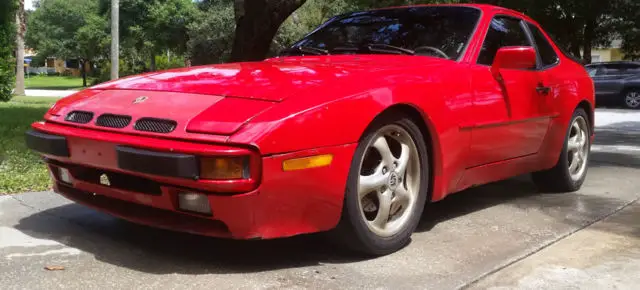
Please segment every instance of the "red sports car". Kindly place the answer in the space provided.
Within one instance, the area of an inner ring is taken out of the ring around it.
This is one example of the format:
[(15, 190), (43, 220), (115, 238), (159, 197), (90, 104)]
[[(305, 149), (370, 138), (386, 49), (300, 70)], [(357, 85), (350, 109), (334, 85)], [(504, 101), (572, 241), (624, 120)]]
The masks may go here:
[(230, 63), (164, 71), (129, 77), (98, 85), (58, 101), (26, 135), (27, 146), (43, 155), (55, 184), (55, 191), (74, 201), (137, 223), (197, 234), (238, 239), (269, 239), (323, 231), (355, 250), (374, 255), (390, 254), (407, 244), (428, 202), (435, 202), (467, 188), (528, 173), (542, 190), (564, 192), (578, 191), (585, 180), (594, 124), (594, 84), (582, 65), (564, 54), (535, 21), (520, 13), (495, 6), (473, 5), (433, 5), (391, 8), (337, 15), (276, 57), (257, 62)]

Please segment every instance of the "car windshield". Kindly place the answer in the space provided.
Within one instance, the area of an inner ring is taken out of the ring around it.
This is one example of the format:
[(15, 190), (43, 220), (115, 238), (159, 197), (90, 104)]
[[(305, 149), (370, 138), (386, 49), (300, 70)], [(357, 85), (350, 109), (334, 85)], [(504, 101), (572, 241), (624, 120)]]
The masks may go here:
[(479, 20), (481, 12), (477, 8), (458, 6), (421, 6), (423, 7), (397, 8), (350, 13), (332, 19), (291, 47), (283, 51), (281, 55), (313, 54), (376, 53), (430, 55), (455, 60), (461, 56)]

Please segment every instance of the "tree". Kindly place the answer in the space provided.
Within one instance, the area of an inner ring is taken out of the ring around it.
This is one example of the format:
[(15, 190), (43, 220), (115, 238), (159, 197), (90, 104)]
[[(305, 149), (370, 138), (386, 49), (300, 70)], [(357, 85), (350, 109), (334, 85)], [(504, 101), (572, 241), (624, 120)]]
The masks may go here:
[(615, 9), (614, 18), (618, 20), (615, 25), (615, 31), (618, 31), (620, 37), (623, 41), (622, 45), (622, 49), (625, 54), (625, 59), (636, 60), (640, 59), (640, 2), (633, 0), (619, 0), (619, 5), (617, 9)]
[(104, 58), (108, 55), (108, 48), (110, 40), (107, 32), (108, 23), (106, 19), (98, 14), (98, 0), (48, 0), (40, 2), (40, 6), (34, 11), (28, 21), (29, 30), (27, 31), (26, 38), (27, 45), (42, 54), (67, 59), (78, 59), (83, 79), (83, 85), (86, 86), (86, 66), (99, 57)]
[(188, 32), (187, 53), (193, 65), (200, 65), (224, 62), (229, 60), (235, 27), (234, 20), (233, 0), (206, 0), (199, 3), (195, 18), (199, 21), (193, 21), (188, 27)]
[(17, 29), (16, 38), (16, 84), (14, 94), (19, 95), (25, 95), (25, 82), (24, 59), (25, 53), (24, 40), (26, 28), (25, 17), (24, 4), (24, 0), (18, 0), (18, 8), (16, 11), (16, 25)]
[(261, 60), (268, 54), (273, 39), (282, 23), (307, 0), (235, 0), (234, 3), (236, 30), (231, 55), (231, 61), (256, 61)]
[(152, 38), (148, 40), (152, 44), (151, 49), (152, 55), (152, 70), (156, 69), (155, 57), (159, 52), (166, 51), (171, 51), (179, 55), (183, 55), (187, 52), (188, 32), (188, 25), (193, 21), (196, 10), (192, 0), (162, 0), (149, 7), (150, 22), (146, 25), (148, 30), (153, 31)]
[[(195, 4), (190, 0), (120, 0), (120, 30), (121, 46), (124, 51), (132, 56), (144, 55), (150, 62), (150, 70), (154, 71), (156, 67), (156, 56), (164, 52), (169, 51), (182, 56), (187, 52), (188, 30), (188, 25), (194, 21), (196, 10)], [(100, 14), (107, 16), (111, 10), (110, 6), (111, 0), (100, 0)], [(130, 59), (131, 62), (137, 62), (139, 59)]]
[(17, 6), (15, 1), (0, 1), (0, 101), (9, 101), (12, 96), (12, 92), (14, 84), (14, 67), (13, 51), (15, 43), (15, 37), (16, 29), (14, 25), (16, 18), (16, 14), (15, 14)]

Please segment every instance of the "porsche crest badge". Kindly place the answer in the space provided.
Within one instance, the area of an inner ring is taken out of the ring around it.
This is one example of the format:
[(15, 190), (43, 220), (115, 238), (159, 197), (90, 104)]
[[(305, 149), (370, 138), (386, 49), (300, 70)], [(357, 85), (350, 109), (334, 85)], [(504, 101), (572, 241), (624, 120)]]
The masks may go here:
[(101, 185), (110, 186), (111, 184), (109, 179), (107, 175), (106, 174), (102, 174), (100, 177), (100, 183)]
[(137, 98), (131, 103), (136, 104), (137, 104), (145, 102), (148, 98), (147, 96), (141, 96)]

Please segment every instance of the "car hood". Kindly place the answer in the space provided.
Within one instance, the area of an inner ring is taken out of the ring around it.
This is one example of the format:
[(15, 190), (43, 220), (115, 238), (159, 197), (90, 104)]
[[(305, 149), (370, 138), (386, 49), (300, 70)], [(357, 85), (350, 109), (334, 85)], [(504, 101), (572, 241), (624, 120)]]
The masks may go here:
[[(232, 135), (258, 115), (288, 98), (312, 98), (324, 91), (323, 100), (341, 97), (386, 85), (386, 83), (395, 84), (412, 78), (407, 72), (409, 67), (423, 66), (425, 75), (438, 70), (432, 68), (452, 62), (428, 57), (396, 56), (327, 56), (323, 57), (292, 57), (266, 60), (261, 62), (235, 63), (172, 70), (129, 77), (96, 86), (60, 101), (44, 116), (47, 121), (62, 123), (72, 122), (68, 119), (73, 112), (90, 112), (94, 117), (91, 122), (83, 123), (75, 122), (74, 126), (136, 134), (161, 134), (165, 136), (182, 137), (192, 134)], [(175, 123), (175, 128), (171, 133), (141, 132), (136, 125), (140, 119), (158, 119)], [(123, 116), (131, 120), (130, 124), (122, 128), (109, 127), (98, 121), (100, 116)], [(330, 88), (329, 97), (326, 89)]]
[(360, 85), (379, 85), (376, 79), (387, 77), (395, 72), (402, 73), (407, 67), (424, 66), (429, 67), (451, 63), (447, 60), (429, 57), (384, 55), (339, 55), (337, 56), (303, 57), (294, 57), (276, 58), (258, 62), (233, 63), (178, 69), (146, 74), (125, 78), (95, 86), (94, 89), (115, 90), (136, 90), (173, 92), (220, 96), (227, 96), (279, 102), (289, 97), (318, 87), (333, 85), (342, 82), (356, 82)]

